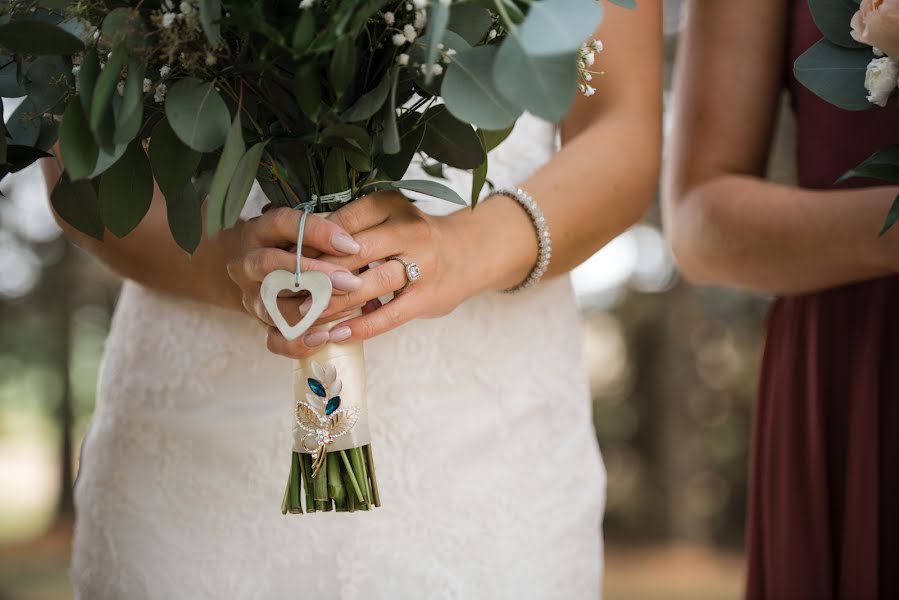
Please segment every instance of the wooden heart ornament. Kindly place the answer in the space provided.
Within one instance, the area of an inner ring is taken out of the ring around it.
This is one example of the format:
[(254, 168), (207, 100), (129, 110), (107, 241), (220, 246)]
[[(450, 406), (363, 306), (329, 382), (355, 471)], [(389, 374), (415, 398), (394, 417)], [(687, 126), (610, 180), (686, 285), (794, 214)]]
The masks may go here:
[[(261, 285), (261, 295), (264, 305), (276, 326), (287, 340), (295, 340), (306, 332), (318, 319), (329, 304), (332, 294), (332, 282), (327, 275), (319, 271), (306, 271), (301, 274), (299, 284), (295, 273), (287, 270), (276, 270), (266, 276)], [(304, 317), (294, 325), (290, 325), (281, 313), (278, 303), (278, 297), (283, 290), (295, 293), (302, 291), (309, 291), (312, 299), (312, 305)]]

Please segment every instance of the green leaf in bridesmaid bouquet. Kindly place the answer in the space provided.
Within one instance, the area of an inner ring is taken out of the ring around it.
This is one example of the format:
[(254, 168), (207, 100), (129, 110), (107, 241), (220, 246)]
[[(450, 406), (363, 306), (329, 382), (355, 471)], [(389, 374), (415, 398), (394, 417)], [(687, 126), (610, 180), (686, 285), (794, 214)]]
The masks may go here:
[(83, 180), (72, 182), (65, 173), (55, 187), (50, 197), (51, 203), (56, 213), (67, 223), (77, 230), (98, 240), (104, 240), (104, 227), (100, 212), (100, 205), (92, 183), (88, 180)]
[(324, 386), (321, 382), (316, 379), (312, 378), (308, 378), (307, 381), (308, 386), (313, 393), (322, 398), (325, 398), (327, 394)]
[(455, 118), (444, 106), (440, 105), (430, 108), (426, 112), (423, 120), (427, 122), (421, 146), (421, 150), (430, 157), (449, 166), (464, 169), (473, 169), (480, 165), (484, 160), (485, 155), (479, 139), (475, 131), (470, 125)]
[(128, 148), (128, 144), (120, 144), (109, 150), (100, 147), (95, 167), (92, 173), (90, 174), (89, 179), (93, 179), (102, 174), (120, 159)]
[(18, 67), (14, 58), (6, 54), (0, 54), (0, 64), (5, 65), (0, 71), (0, 97), (14, 98), (27, 95), (21, 84), (18, 71)]
[(577, 89), (578, 73), (576, 63), (576, 50), (569, 54), (534, 56), (528, 54), (517, 36), (511, 33), (506, 38), (497, 54), (493, 69), (494, 84), (506, 100), (513, 103), (539, 117), (554, 123), (559, 122), (568, 112), (574, 100)]
[[(399, 79), (399, 69), (392, 69), (390, 77), (391, 82), (387, 102), (383, 109), (385, 114), (384, 123), (384, 130), (382, 136), (382, 149), (385, 155), (395, 155), (405, 148), (401, 143), (401, 141), (396, 112), (397, 112), (397, 91)], [(411, 162), (411, 155), (409, 158)]]
[(35, 19), (17, 19), (0, 25), (0, 45), (11, 51), (16, 53), (36, 55), (71, 55), (83, 50), (84, 46), (80, 39), (52, 22)]
[(10, 143), (15, 145), (30, 146), (35, 145), (40, 134), (40, 130), (41, 120), (36, 106), (30, 98), (25, 98), (8, 119), (6, 124), (7, 134), (10, 139)]
[(879, 235), (885, 234), (899, 219), (899, 195), (897, 195), (892, 204)]
[(101, 28), (101, 35), (105, 43), (123, 53), (127, 54), (131, 50), (143, 48), (145, 44), (146, 29), (139, 10), (135, 8), (121, 7), (112, 10), (105, 16)]
[(329, 80), (338, 98), (341, 96), (351, 83), (355, 74), (357, 61), (355, 39), (350, 36), (345, 36), (339, 40), (335, 48), (332, 58), (329, 73)]
[(230, 127), (225, 144), (214, 173), (209, 190), (206, 211), (206, 231), (208, 236), (212, 236), (223, 227), (225, 219), (224, 210), (227, 191), (233, 175), (239, 161), (246, 151), (239, 111), (238, 111)]
[(344, 151), (339, 148), (332, 148), (325, 161), (323, 172), (323, 194), (339, 193), (350, 188), (347, 174), (346, 161)]
[(382, 78), (376, 87), (362, 96), (347, 110), (341, 116), (342, 120), (348, 122), (357, 122), (366, 120), (372, 117), (381, 109), (388, 97), (393, 79), (392, 74)]
[(90, 115), (93, 95), (97, 80), (101, 71), (99, 60), (95, 46), (85, 52), (80, 68), (78, 72), (79, 94), (85, 115)]
[(99, 192), (100, 208), (103, 222), (110, 231), (119, 238), (124, 237), (138, 225), (150, 207), (153, 193), (153, 179), (149, 161), (139, 141), (137, 140), (130, 144), (122, 157), (101, 176)]
[(456, 191), (449, 187), (440, 183), (428, 180), (404, 180), (400, 181), (395, 181), (390, 184), (394, 189), (406, 190), (419, 193), (447, 201), (464, 206), (468, 206), (466, 202)]
[(478, 131), (484, 145), (486, 152), (490, 152), (497, 147), (508, 138), (514, 128), (514, 123), (513, 125), (502, 129), (493, 130), (485, 129), (481, 129)]
[(265, 142), (259, 142), (250, 148), (241, 158), (236, 167), (227, 192), (224, 209), (224, 226), (229, 228), (235, 225), (246, 202), (252, 188), (265, 146)]
[(432, 177), (446, 179), (446, 176), (444, 170), (444, 165), (438, 162), (422, 164), (422, 170), (427, 174)]
[(860, 6), (853, 0), (808, 0), (809, 8), (816, 26), (827, 39), (833, 43), (848, 48), (862, 48), (867, 46), (857, 41), (851, 36), (851, 19)]
[(41, 113), (49, 112), (55, 114), (63, 114), (66, 105), (65, 100), (70, 94), (75, 82), (71, 69), (71, 64), (69, 60), (59, 56), (41, 56), (24, 65), (22, 82), (25, 91)]
[(142, 62), (137, 59), (130, 59), (128, 69), (124, 84), (124, 88), (120, 103), (114, 104), (115, 133), (112, 140), (117, 144), (128, 144), (138, 133), (142, 124), (143, 112), (143, 83), (145, 68)]
[(192, 254), (199, 244), (202, 236), (202, 228), (201, 199), (193, 183), (189, 181), (179, 191), (165, 194), (168, 224), (173, 237), (177, 244), (188, 253)]
[(98, 76), (91, 99), (89, 118), (91, 128), (100, 146), (108, 150), (113, 147), (114, 123), (114, 118), (112, 106), (113, 99), (120, 76), (121, 70), (125, 63), (125, 56), (124, 52), (113, 53), (113, 54)]
[(450, 3), (439, 0), (432, 2), (428, 10), (427, 25), (427, 51), (425, 63), (426, 71), (425, 79), (426, 83), (432, 82), (434, 78), (433, 67), (438, 59), (438, 53), (439, 47), (442, 43), (446, 32), (450, 17)]
[(593, 0), (544, 0), (531, 3), (526, 19), (518, 29), (510, 32), (509, 37), (518, 39), (526, 55), (534, 57), (543, 57), (568, 55), (576, 51), (584, 41), (594, 33), (602, 19), (602, 4)]
[(318, 67), (315, 63), (308, 63), (298, 67), (294, 75), (293, 88), (294, 95), (301, 110), (310, 120), (317, 123), (322, 101), (322, 84)]
[(391, 179), (396, 180), (402, 179), (406, 173), (410, 164), (421, 145), (425, 130), (423, 126), (414, 127), (411, 119), (404, 119), (401, 123), (400, 129), (401, 137), (399, 152), (392, 154), (384, 154), (379, 157), (376, 167)]
[(74, 97), (68, 104), (60, 129), (60, 149), (65, 168), (73, 181), (89, 177), (96, 166), (99, 150), (95, 142), (81, 104), (80, 98)]
[(221, 41), (220, 24), (222, 13), (221, 4), (221, 0), (200, 0), (199, 7), (201, 25), (209, 43), (213, 46), (218, 46)]
[(608, 0), (613, 4), (629, 9), (633, 9), (637, 8), (637, 4), (636, 0)]
[(316, 32), (315, 11), (309, 10), (304, 10), (297, 21), (292, 38), (292, 46), (295, 51), (302, 52), (306, 50), (311, 44), (315, 36)]
[(229, 132), (230, 115), (227, 106), (211, 82), (204, 82), (192, 77), (179, 80), (168, 92), (165, 103), (165, 111), (173, 130), (183, 142), (193, 149), (204, 153), (214, 151), (224, 144)]
[(891, 183), (899, 183), (899, 145), (893, 145), (878, 151), (857, 166), (846, 173), (839, 178), (836, 183), (857, 177), (863, 177), (877, 179), (887, 181)]
[(484, 39), (493, 25), (493, 18), (490, 12), (484, 7), (471, 4), (455, 4), (452, 9), (447, 29), (455, 33), (465, 40), (469, 45), (474, 46)]
[(154, 127), (150, 140), (149, 157), (154, 177), (162, 193), (167, 196), (171, 193), (180, 193), (190, 180), (198, 165), (201, 157), (200, 153), (191, 149), (179, 139), (173, 131), (167, 119), (163, 117)]
[(796, 79), (814, 93), (823, 99), (841, 108), (854, 111), (867, 110), (875, 106), (868, 101), (864, 83), (867, 66), (874, 56), (870, 48), (849, 49), (839, 46), (827, 40), (820, 40), (795, 60), (793, 69)]
[(522, 109), (504, 96), (495, 85), (493, 71), (498, 49), (495, 45), (476, 47), (461, 51), (453, 58), (453, 62), (448, 68), (442, 86), (443, 99), (449, 112), (459, 119), (481, 128), (492, 129), (502, 129), (512, 125), (522, 113)]

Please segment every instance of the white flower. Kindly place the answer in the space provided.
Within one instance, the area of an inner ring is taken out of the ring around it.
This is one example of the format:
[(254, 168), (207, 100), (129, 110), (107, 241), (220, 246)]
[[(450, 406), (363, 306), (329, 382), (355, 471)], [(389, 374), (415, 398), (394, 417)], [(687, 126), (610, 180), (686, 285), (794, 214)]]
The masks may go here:
[(172, 25), (176, 18), (175, 14), (171, 12), (167, 12), (163, 14), (162, 25), (164, 28), (168, 28)]
[(185, 0), (181, 2), (179, 7), (181, 12), (186, 16), (192, 15), (195, 9), (190, 3)]
[(161, 83), (156, 86), (154, 97), (154, 101), (161, 104), (164, 100), (167, 92), (167, 86), (163, 83)]
[(597, 39), (598, 40), (594, 40), (591, 44), (593, 51), (597, 53), (601, 53), (603, 51), (604, 47), (602, 41)]
[(410, 58), (408, 54), (404, 53), (401, 53), (401, 54), (397, 56), (397, 63), (402, 66), (407, 66), (409, 63)]
[[(440, 76), (443, 72), (443, 67), (439, 64), (434, 64), (431, 68), (431, 73), (435, 76)], [(420, 65), (420, 70), (422, 74), (427, 75), (428, 71), (427, 65)]]
[(75, 76), (77, 76), (80, 70), (81, 66), (79, 65), (74, 65), (72, 68), (72, 74)]
[(403, 34), (410, 43), (414, 42), (418, 34), (415, 28), (412, 25), (408, 24), (403, 27)]
[(385, 12), (383, 16), (384, 20), (387, 25), (391, 26), (395, 24), (395, 16), (393, 12), (387, 11), (389, 12)]
[(491, 29), (489, 32), (487, 37), (488, 41), (493, 39), (497, 37), (498, 33), (495, 29)]
[(124, 92), (124, 81), (119, 81), (116, 86), (116, 90), (119, 96), (123, 96)]
[(392, 36), (392, 41), (395, 46), (403, 46), (407, 41), (406, 36), (402, 33), (397, 33)]
[(593, 52), (592, 51), (585, 54), (584, 58), (584, 62), (587, 67), (593, 66), (593, 65), (595, 61), (595, 56)]
[(413, 5), (418, 9), (422, 9), (426, 8), (428, 4), (428, 0), (413, 0)]
[(152, 81), (148, 78), (144, 78), (143, 81), (143, 92), (145, 93), (149, 92), (152, 88)]
[(205, 63), (207, 66), (211, 66), (215, 64), (217, 60), (216, 56), (211, 52), (207, 51), (205, 59)]
[(583, 76), (585, 81), (591, 81), (593, 78), (592, 74), (588, 72), (585, 72)]
[(412, 4), (410, 3), (406, 3), (405, 6), (405, 10), (408, 11), (412, 11), (414, 8)]
[(868, 101), (879, 106), (884, 107), (895, 89), (899, 80), (899, 63), (888, 57), (874, 58), (869, 64), (866, 71), (865, 80), (865, 88), (869, 93), (867, 97)]
[(301, 9), (306, 9), (311, 8), (314, 4), (315, 0), (301, 0), (299, 7)]
[(595, 88), (589, 85), (585, 85), (587, 86), (584, 86), (583, 91), (584, 96), (589, 97), (595, 94), (596, 91)]
[(167, 65), (164, 65), (159, 69), (160, 75), (163, 78), (168, 76), (171, 71), (171, 67)]
[(414, 22), (414, 28), (420, 32), (425, 26), (427, 22), (427, 14), (425, 10), (420, 10), (416, 12)]

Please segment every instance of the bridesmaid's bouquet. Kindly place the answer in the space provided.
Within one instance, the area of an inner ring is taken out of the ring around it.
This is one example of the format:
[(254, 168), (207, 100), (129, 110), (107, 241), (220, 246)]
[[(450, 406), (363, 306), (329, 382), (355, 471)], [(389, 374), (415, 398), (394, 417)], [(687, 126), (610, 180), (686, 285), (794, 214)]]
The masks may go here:
[[(843, 109), (859, 111), (885, 107), (890, 98), (899, 91), (899, 0), (808, 0), (814, 21), (825, 37), (796, 59), (794, 70), (797, 80), (821, 98)], [(866, 177), (899, 184), (899, 145), (892, 145), (877, 152), (841, 177), (839, 181), (855, 177)], [(891, 228), (899, 218), (899, 195), (888, 212), (880, 235)]]
[[(128, 235), (146, 215), (156, 184), (164, 195), (172, 238), (189, 254), (204, 236), (235, 225), (255, 180), (273, 204), (327, 212), (372, 191), (390, 189), (415, 192), (469, 205), (456, 190), (433, 180), (403, 179), (412, 160), (422, 160), (425, 172), (439, 180), (447, 167), (473, 171), (472, 206), (488, 183), (488, 151), (503, 141), (524, 111), (554, 122), (563, 118), (578, 91), (591, 96), (594, 53), (602, 47), (588, 40), (602, 17), (598, 0), (198, 0), (10, 0), (0, 5), (0, 96), (25, 98), (6, 122), (0, 141), (0, 178), (46, 156), (61, 158), (65, 169), (50, 198), (55, 210), (73, 227), (96, 238)], [(369, 437), (362, 349), (327, 347), (312, 359), (299, 362), (295, 373), (295, 444), (282, 512), (366, 510), (380, 504)], [(630, 7), (634, 0), (611, 0)]]

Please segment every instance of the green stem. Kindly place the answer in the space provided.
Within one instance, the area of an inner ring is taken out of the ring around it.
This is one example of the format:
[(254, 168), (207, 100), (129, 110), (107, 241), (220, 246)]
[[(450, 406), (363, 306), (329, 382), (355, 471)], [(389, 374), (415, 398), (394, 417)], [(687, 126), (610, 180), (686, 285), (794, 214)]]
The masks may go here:
[(373, 503), (376, 508), (381, 506), (377, 483), (374, 462), (372, 454), (371, 446), (370, 444), (363, 447), (368, 468), (369, 479), (370, 479)]
[(324, 462), (316, 475), (313, 479), (313, 493), (317, 510), (328, 510), (326, 504), (330, 504), (330, 499), (328, 495), (328, 489), (327, 484), (328, 458), (327, 453), (324, 457)]
[(289, 480), (290, 489), (289, 492), (289, 511), (293, 514), (302, 514), (302, 506), (300, 498), (301, 488), (301, 469), (299, 455), (296, 451), (292, 453), (291, 470)]
[[(356, 495), (351, 493), (346, 495), (346, 508), (348, 512), (355, 512), (356, 508)], [(344, 469), (342, 472), (342, 476), (344, 480), (345, 487), (351, 487), (351, 472)]]
[(353, 471), (360, 483), (364, 500), (364, 509), (369, 511), (371, 502), (371, 495), (369, 490), (368, 479), (364, 462), (364, 459), (361, 448), (353, 448), (348, 451), (350, 462), (353, 468)]
[(337, 510), (345, 509), (346, 501), (346, 490), (343, 484), (341, 473), (341, 465), (339, 461), (335, 460), (331, 460), (327, 462), (328, 478), (328, 491), (329, 495), (334, 501)]
[(359, 502), (363, 503), (365, 500), (355, 473), (347, 455), (345, 451), (341, 449), (340, 454), (352, 485), (356, 493)]
[(303, 485), (305, 489), (306, 505), (306, 512), (311, 513), (316, 512), (313, 490), (312, 465), (311, 455), (303, 453), (300, 457), (302, 466)]

